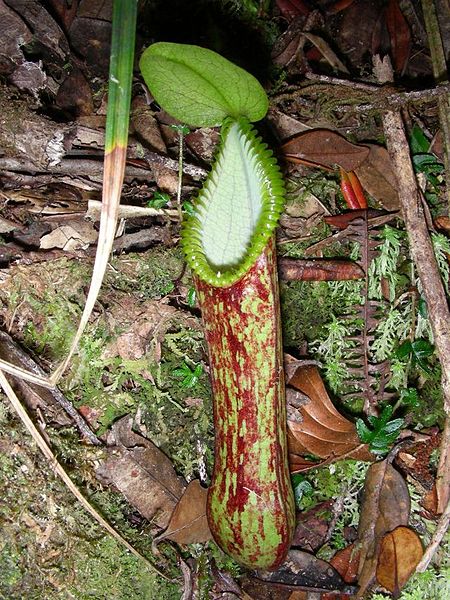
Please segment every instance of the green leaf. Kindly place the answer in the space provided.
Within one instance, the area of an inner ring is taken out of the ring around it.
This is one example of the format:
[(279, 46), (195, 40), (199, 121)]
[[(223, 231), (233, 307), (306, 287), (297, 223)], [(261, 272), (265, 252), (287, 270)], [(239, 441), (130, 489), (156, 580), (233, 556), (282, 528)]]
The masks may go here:
[(427, 304), (424, 298), (420, 296), (418, 303), (418, 312), (422, 318), (427, 319), (428, 317), (428, 313)]
[(412, 408), (417, 408), (420, 404), (420, 402), (417, 390), (414, 388), (408, 388), (402, 390), (400, 394), (400, 402)]
[(402, 359), (408, 357), (412, 352), (412, 345), (410, 340), (405, 340), (399, 347), (396, 351), (395, 354), (396, 357)]
[(410, 140), (410, 146), (412, 154), (426, 153), (429, 149), (430, 143), (426, 137), (422, 130), (418, 125), (414, 125), (411, 133)]
[(434, 353), (434, 346), (428, 341), (424, 339), (419, 339), (412, 342), (411, 346), (413, 354), (418, 358), (424, 358), (429, 356)]
[(420, 368), (426, 372), (426, 373), (431, 374), (432, 370), (426, 359), (434, 353), (434, 347), (431, 343), (423, 339), (419, 339), (414, 341), (411, 345), (413, 364), (417, 364)]
[(387, 423), (392, 415), (393, 411), (393, 406), (389, 405), (386, 405), (383, 409), (380, 415), (380, 417), (376, 418), (375, 419), (375, 424), (381, 424), (383, 425)]
[(368, 420), (374, 430), (371, 430), (367, 427), (362, 419), (357, 419), (356, 424), (357, 433), (362, 442), (368, 444), (370, 451), (374, 454), (381, 455), (387, 453), (391, 445), (395, 442), (404, 423), (404, 420), (400, 418), (389, 421), (389, 419), (392, 415), (393, 411), (393, 406), (387, 404), (383, 409), (379, 417), (369, 416)]
[(195, 287), (191, 286), (188, 290), (186, 297), (186, 301), (189, 307), (194, 307), (196, 302), (196, 291)]
[(192, 203), (188, 201), (184, 201), (182, 204), (182, 210), (188, 215), (193, 215), (194, 213), (194, 207)]
[(170, 196), (166, 193), (163, 193), (159, 191), (155, 192), (153, 196), (147, 203), (147, 207), (158, 209), (160, 209), (166, 206), (170, 200)]
[(397, 434), (402, 427), (404, 422), (403, 418), (398, 418), (387, 423), (383, 426), (382, 431), (384, 435), (389, 436), (393, 434)]
[(300, 507), (300, 503), (304, 496), (311, 496), (314, 490), (310, 482), (305, 479), (303, 479), (296, 484), (293, 480), (293, 485), (295, 500), (298, 507)]
[(192, 370), (185, 362), (180, 368), (174, 369), (173, 374), (178, 377), (183, 377), (183, 381), (181, 383), (181, 387), (188, 389), (193, 387), (197, 384), (199, 379), (202, 374), (203, 370), (201, 365), (196, 366), (195, 370)]
[(431, 154), (417, 154), (412, 157), (414, 166), (416, 171), (421, 172), (427, 174), (437, 173), (441, 173), (444, 169), (443, 164), (439, 162), (435, 156)]
[(370, 443), (373, 438), (373, 433), (366, 425), (362, 419), (358, 418), (356, 421), (356, 427), (358, 435), (360, 439), (363, 443)]
[(268, 109), (268, 101), (265, 91), (256, 79), (250, 74), (213, 51), (198, 46), (159, 42), (146, 49), (140, 60), (140, 68), (145, 81), (156, 100), (164, 110), (182, 122), (197, 127), (219, 126), (226, 117), (238, 118), (245, 117), (251, 122), (263, 119)]

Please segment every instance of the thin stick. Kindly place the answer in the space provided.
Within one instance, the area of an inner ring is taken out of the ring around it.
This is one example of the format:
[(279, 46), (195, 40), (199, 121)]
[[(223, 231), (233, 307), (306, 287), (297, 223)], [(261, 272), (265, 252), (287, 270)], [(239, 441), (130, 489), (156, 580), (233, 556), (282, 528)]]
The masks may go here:
[(181, 199), (182, 189), (183, 167), (183, 139), (184, 133), (182, 127), (178, 128), (179, 136), (179, 145), (178, 168), (178, 174), (177, 197), (177, 206), (179, 217), (180, 223), (182, 223), (183, 216), (182, 212)]
[(169, 578), (147, 559), (142, 555), (109, 524), (96, 510), (82, 494), (68, 475), (27, 413), (10, 385), (3, 372), (0, 369), (0, 384), (22, 422), (49, 463), (50, 466), (84, 508), (97, 522), (102, 527), (122, 545), (134, 555), (143, 561), (146, 565), (150, 569), (166, 579)]
[(441, 516), (438, 522), (430, 543), (427, 548), (421, 560), (416, 568), (416, 572), (424, 572), (428, 567), (432, 559), (448, 529), (450, 521), (450, 501), (449, 501), (445, 510)]
[[(387, 146), (398, 181), (398, 192), (412, 257), (422, 284), (424, 297), (427, 304), (429, 319), (433, 334), (435, 346), (440, 359), (442, 370), (442, 385), (446, 422), (441, 443), (441, 455), (438, 467), (436, 483), (438, 499), (438, 513), (444, 512), (449, 500), (450, 492), (450, 344), (450, 313), (444, 288), (425, 218), (420, 193), (410, 157), (409, 148), (400, 112), (387, 111), (382, 117)], [(379, 57), (375, 57), (375, 72), (378, 78), (392, 77), (392, 68), (386, 59), (382, 62)]]

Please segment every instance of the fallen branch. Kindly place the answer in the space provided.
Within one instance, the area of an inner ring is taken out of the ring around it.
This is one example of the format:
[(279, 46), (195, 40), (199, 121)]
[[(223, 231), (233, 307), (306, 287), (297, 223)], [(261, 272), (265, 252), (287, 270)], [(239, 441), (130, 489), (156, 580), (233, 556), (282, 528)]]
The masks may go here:
[(450, 501), (449, 501), (445, 510), (441, 516), (438, 522), (430, 543), (427, 548), (421, 560), (416, 568), (416, 572), (424, 572), (428, 567), (434, 554), (438, 548), (448, 529), (450, 521)]
[[(439, 356), (442, 369), (442, 386), (446, 419), (440, 450), (441, 451), (436, 482), (438, 501), (438, 513), (443, 513), (448, 503), (450, 495), (450, 344), (450, 313), (445, 292), (425, 218), (420, 193), (410, 157), (409, 148), (400, 112), (388, 110), (382, 116), (386, 143), (398, 181), (398, 192), (405, 225), (408, 236), (411, 255), (423, 288), (423, 293), (428, 309), (428, 315), (433, 334), (435, 346)], [(376, 77), (382, 82), (392, 79), (392, 69), (387, 56), (382, 62), (379, 57), (375, 57), (374, 61)]]

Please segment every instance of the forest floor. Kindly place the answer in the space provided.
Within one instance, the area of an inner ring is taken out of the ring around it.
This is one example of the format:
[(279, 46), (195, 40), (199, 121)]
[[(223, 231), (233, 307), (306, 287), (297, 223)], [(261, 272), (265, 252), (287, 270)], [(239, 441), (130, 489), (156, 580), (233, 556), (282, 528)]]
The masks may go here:
[[(135, 67), (130, 132), (120, 226), (101, 292), (80, 347), (56, 392), (7, 376), (28, 413), (59, 462), (91, 506), (137, 551), (135, 556), (93, 519), (57, 476), (52, 461), (45, 459), (7, 398), (0, 396), (0, 599), (80, 599), (109, 600), (168, 599), (335, 600), (358, 597), (445, 600), (450, 597), (450, 537), (444, 534), (449, 520), (450, 447), (449, 432), (450, 407), (442, 383), (447, 378), (427, 301), (433, 281), (422, 274), (404, 210), (402, 183), (396, 171), (383, 118), (388, 111), (399, 111), (405, 124), (407, 146), (421, 192), (420, 217), (426, 224), (447, 299), (449, 291), (450, 226), (446, 163), (446, 132), (439, 119), (440, 104), (448, 102), (448, 82), (433, 49), (441, 43), (446, 57), (450, 51), (450, 15), (444, 1), (436, 0), (440, 30), (432, 32), (423, 11), (432, 11), (433, 2), (410, 0), (288, 1), (150, 0), (140, 3), (136, 55), (155, 40), (189, 43), (211, 48), (256, 75), (270, 96), (270, 113), (257, 128), (278, 157), (286, 183), (286, 205), (277, 234), (287, 391), (290, 464), (298, 513), (291, 560), (297, 568), (268, 574), (247, 571), (224, 554), (212, 540), (205, 514), (206, 491), (214, 462), (214, 432), (208, 362), (199, 307), (181, 249), (177, 202), (180, 127), (151, 97)], [(86, 300), (95, 256), (100, 211), (112, 4), (104, 0), (0, 0), (0, 15), (4, 34), (0, 40), (0, 359), (51, 374), (67, 354)], [(219, 137), (218, 130), (203, 128), (184, 134), (182, 206), (187, 215), (212, 162)], [(390, 55), (395, 81), (382, 86), (373, 71), (373, 55)], [(369, 207), (347, 189), (356, 173)], [(425, 572), (414, 573), (420, 560)]]

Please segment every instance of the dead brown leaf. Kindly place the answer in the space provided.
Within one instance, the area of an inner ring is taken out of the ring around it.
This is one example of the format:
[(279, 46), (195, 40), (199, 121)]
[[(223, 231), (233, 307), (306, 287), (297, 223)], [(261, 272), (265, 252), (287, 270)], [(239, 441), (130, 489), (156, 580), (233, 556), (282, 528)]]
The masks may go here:
[(302, 32), (303, 36), (314, 45), (328, 62), (332, 68), (336, 70), (344, 73), (349, 74), (348, 70), (329, 45), (323, 38), (317, 35), (306, 32)]
[(348, 583), (355, 583), (357, 578), (358, 568), (360, 560), (359, 552), (354, 543), (337, 552), (330, 561), (333, 566), (340, 574), (343, 579)]
[(151, 150), (158, 152), (162, 154), (167, 154), (167, 150), (166, 145), (162, 137), (160, 129), (157, 121), (153, 115), (151, 110), (146, 100), (143, 96), (138, 96), (133, 100), (132, 105), (131, 119), (135, 131), (148, 145)]
[[(346, 583), (355, 584), (357, 580), (357, 574), (359, 563), (359, 552), (356, 548), (354, 543), (336, 553), (330, 561), (330, 563), (339, 573)], [(348, 596), (341, 593), (327, 593), (322, 595), (321, 600), (347, 600)]]
[(202, 161), (209, 163), (213, 160), (215, 150), (219, 141), (219, 133), (217, 129), (209, 128), (200, 128), (186, 135), (184, 139), (187, 147)]
[(297, 134), (310, 130), (309, 126), (290, 116), (280, 111), (273, 107), (271, 107), (268, 112), (266, 118), (270, 125), (275, 131), (279, 139), (287, 139)]
[(366, 591), (375, 579), (380, 544), (384, 535), (398, 527), (407, 525), (410, 511), (410, 498), (408, 488), (402, 476), (386, 459), (371, 466), (367, 472), (361, 509), (358, 533), (359, 544), (361, 549), (361, 558), (359, 568), (359, 580), (360, 590), (357, 597), (363, 597)]
[(386, 148), (372, 144), (368, 144), (369, 153), (366, 158), (355, 170), (356, 173), (364, 189), (388, 211), (392, 211), (399, 210), (399, 202), (397, 190), (397, 182), (395, 174), (392, 167), (392, 163)]
[(403, 74), (406, 68), (410, 54), (411, 48), (411, 34), (409, 26), (401, 10), (397, 0), (389, 0), (386, 9), (385, 17), (390, 39), (391, 49), (391, 54), (395, 71), (398, 74)]
[(371, 455), (366, 445), (361, 443), (354, 424), (342, 416), (336, 409), (330, 399), (316, 365), (306, 364), (295, 365), (292, 372), (292, 363), (287, 368), (288, 431), (289, 449), (291, 454), (312, 454), (326, 460), (342, 457), (355, 458), (361, 460), (372, 460)]
[(171, 461), (165, 454), (150, 441), (132, 430), (132, 418), (125, 416), (114, 424), (108, 436), (108, 459), (100, 465), (96, 473), (100, 480), (117, 488), (127, 498), (128, 502), (138, 510), (143, 517), (154, 522), (159, 528), (165, 529), (169, 522), (173, 511), (184, 491), (186, 484), (184, 480), (176, 474)]
[(66, 224), (56, 228), (50, 233), (41, 237), (40, 248), (42, 249), (61, 248), (66, 251), (73, 251), (87, 247), (97, 241), (98, 237), (98, 232), (94, 227), (93, 223), (81, 219), (77, 221), (71, 221)]
[(292, 543), (292, 545), (308, 552), (314, 552), (320, 548), (325, 542), (326, 537), (328, 530), (331, 511), (333, 503), (331, 500), (325, 502), (321, 502), (309, 510), (302, 512), (297, 515), (297, 523)]
[(211, 534), (207, 520), (206, 511), (207, 489), (201, 486), (199, 480), (193, 480), (189, 484), (180, 500), (174, 509), (167, 528), (164, 533), (154, 539), (155, 544), (168, 538), (180, 544), (201, 543), (211, 539)]
[(386, 534), (382, 539), (379, 552), (376, 574), (377, 581), (388, 590), (397, 596), (399, 592), (404, 586), (412, 574), (423, 555), (423, 549), (421, 541), (417, 533), (408, 527), (399, 526), (394, 530)]
[(355, 171), (367, 157), (369, 153), (369, 148), (365, 146), (351, 143), (345, 138), (339, 134), (331, 130), (325, 129), (315, 129), (310, 131), (298, 134), (282, 145), (282, 150), (287, 160), (292, 162), (313, 163), (320, 167), (331, 168), (341, 167), (346, 171)]
[(187, 313), (184, 318), (182, 312), (169, 305), (167, 300), (149, 300), (143, 305), (137, 304), (131, 298), (128, 302), (126, 298), (116, 305), (111, 305), (108, 314), (109, 323), (113, 328), (119, 324), (122, 332), (114, 341), (106, 345), (102, 354), (102, 358), (112, 358), (119, 356), (125, 360), (137, 360), (141, 358), (151, 349), (153, 359), (160, 360), (160, 345), (176, 314), (178, 320), (182, 319), (183, 323), (192, 328), (199, 328), (198, 322)]
[(277, 570), (272, 572), (266, 571), (256, 571), (255, 573), (258, 578), (268, 583), (280, 584), (294, 588), (299, 588), (317, 592), (338, 591), (349, 593), (356, 590), (355, 588), (346, 584), (336, 570), (328, 562), (324, 561), (309, 553), (297, 550), (290, 550), (284, 563)]

